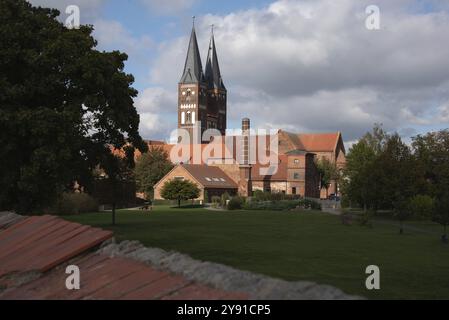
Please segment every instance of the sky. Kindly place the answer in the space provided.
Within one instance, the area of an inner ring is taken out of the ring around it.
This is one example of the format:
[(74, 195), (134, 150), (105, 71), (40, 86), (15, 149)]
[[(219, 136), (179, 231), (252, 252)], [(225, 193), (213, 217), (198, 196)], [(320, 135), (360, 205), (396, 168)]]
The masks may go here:
[[(38, 0), (30, 0), (32, 4), (61, 9), (61, 21), (65, 20), (65, 7), (74, 4), (80, 6), (81, 24), (93, 24), (99, 50), (121, 50), (129, 55), (125, 71), (135, 76), (134, 86), (139, 92), (135, 105), (140, 115), (140, 133), (144, 139), (168, 140), (170, 133), (177, 125), (177, 85), (181, 76), (194, 16), (197, 35), (204, 67), (210, 33), (210, 25), (215, 24), (215, 38), (222, 76), (228, 91), (228, 128), (239, 128), (241, 119), (248, 116), (256, 128), (279, 129), (295, 132), (330, 132), (341, 131), (346, 144), (350, 145), (373, 127), (374, 123), (381, 123), (387, 131), (399, 133), (406, 140), (415, 135), (449, 127), (449, 0), (239, 0)], [(380, 8), (380, 30), (367, 30), (365, 23), (369, 15), (365, 11), (370, 4)]]

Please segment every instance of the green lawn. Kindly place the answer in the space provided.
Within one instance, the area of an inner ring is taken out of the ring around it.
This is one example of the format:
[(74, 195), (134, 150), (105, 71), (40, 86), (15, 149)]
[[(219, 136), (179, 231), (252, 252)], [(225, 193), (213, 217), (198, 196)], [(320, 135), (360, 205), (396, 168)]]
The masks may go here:
[[(118, 240), (138, 240), (147, 246), (179, 251), (198, 259), (218, 262), (238, 268), (289, 280), (309, 280), (336, 286), (348, 293), (362, 295), (369, 298), (379, 298), (394, 299), (400, 298), (449, 299), (449, 246), (440, 243), (437, 225), (426, 223), (413, 223), (413, 227), (419, 227), (428, 231), (409, 230), (403, 235), (399, 235), (397, 227), (377, 222), (372, 229), (356, 225), (348, 226), (342, 225), (338, 217), (318, 212), (270, 212), (254, 211), (216, 212), (199, 209), (157, 207), (155, 211), (148, 213), (137, 211), (119, 211), (117, 215), (117, 227), (110, 226), (111, 217), (110, 213), (99, 213), (65, 217), (69, 220), (113, 230)], [(381, 290), (369, 291), (365, 289), (365, 267), (371, 264), (379, 265), (381, 272)]]

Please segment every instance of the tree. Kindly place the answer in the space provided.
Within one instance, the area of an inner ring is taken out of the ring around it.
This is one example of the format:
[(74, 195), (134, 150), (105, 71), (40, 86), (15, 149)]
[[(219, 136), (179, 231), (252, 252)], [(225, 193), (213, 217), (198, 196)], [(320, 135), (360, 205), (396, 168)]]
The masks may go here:
[(433, 216), (433, 220), (438, 223), (442, 225), (444, 229), (444, 232), (442, 238), (443, 242), (447, 242), (448, 240), (447, 231), (447, 227), (449, 224), (449, 191), (444, 191), (446, 192), (442, 193), (440, 197), (436, 199), (435, 204), (435, 206)]
[(415, 170), (416, 163), (412, 154), (409, 146), (405, 144), (397, 133), (389, 137), (384, 150), (375, 161), (375, 166), (380, 169), (376, 178), (381, 188), (378, 201), (379, 206), (383, 208), (395, 208), (397, 203), (408, 203), (409, 199), (418, 193), (417, 184), (420, 180), (420, 173)]
[(426, 187), (424, 191), (434, 197), (441, 197), (441, 193), (445, 191), (449, 186), (449, 129), (436, 132), (430, 132), (424, 135), (419, 135), (413, 138), (412, 144), (417, 161), (420, 168), (424, 173), (425, 182), (427, 183)]
[(430, 132), (424, 135), (419, 135), (413, 138), (412, 144), (417, 161), (424, 172), (427, 193), (435, 198), (434, 210), (431, 218), (436, 222), (441, 224), (444, 228), (443, 241), (447, 242), (447, 226), (449, 223), (449, 192), (447, 191), (449, 187), (449, 129), (436, 132)]
[(325, 188), (326, 192), (326, 199), (328, 196), (328, 190), (330, 186), (332, 181), (333, 181), (337, 182), (339, 177), (339, 172), (335, 164), (326, 158), (321, 158), (320, 160), (316, 161), (316, 165), (320, 176), (320, 182), (321, 188)]
[(346, 158), (346, 165), (343, 171), (342, 188), (344, 196), (348, 200), (363, 206), (365, 212), (368, 207), (374, 207), (377, 190), (378, 190), (375, 177), (377, 170), (375, 166), (375, 161), (383, 149), (385, 144), (386, 134), (379, 125), (375, 125), (372, 133), (367, 133), (356, 143), (351, 147)]
[(412, 213), (415, 218), (423, 220), (430, 219), (432, 216), (434, 209), (435, 202), (434, 198), (433, 198), (428, 195), (423, 195), (419, 194), (411, 198), (409, 205), (410, 209)]
[[(345, 177), (344, 181), (343, 190), (344, 194), (351, 200), (363, 205), (365, 209), (369, 208), (374, 210), (383, 209), (396, 209), (401, 212), (404, 203), (408, 202), (411, 197), (417, 194), (423, 194), (424, 176), (422, 168), (414, 155), (410, 147), (403, 143), (400, 137), (397, 133), (389, 135), (384, 132), (379, 126), (375, 126), (372, 133), (367, 134), (355, 144), (352, 147), (347, 157), (347, 163), (344, 172)], [(406, 214), (397, 212), (398, 218)]]
[(402, 234), (404, 233), (403, 222), (408, 219), (412, 216), (412, 212), (409, 207), (407, 199), (399, 199), (393, 203), (394, 211), (394, 217), (399, 221), (400, 225), (399, 233)]
[(200, 190), (198, 188), (195, 184), (187, 180), (181, 180), (176, 179), (165, 182), (165, 183), (161, 190), (161, 195), (164, 199), (171, 200), (178, 200), (178, 207), (181, 207), (181, 200), (186, 200), (195, 199), (199, 197)]
[(130, 86), (134, 80), (132, 76), (123, 72), (126, 55), (117, 51), (101, 52), (95, 49), (97, 43), (91, 35), (93, 30), (92, 26), (82, 26), (78, 29), (67, 29), (56, 19), (60, 13), (56, 10), (34, 7), (24, 0), (1, 0), (0, 5), (0, 102), (0, 126), (2, 130), (0, 137), (0, 157), (2, 161), (0, 168), (0, 209), (14, 209), (23, 213), (39, 210), (54, 203), (63, 191), (72, 189), (75, 182), (89, 189), (93, 180), (93, 169), (104, 166), (111, 146), (118, 149), (128, 146), (127, 158), (132, 161), (135, 147), (143, 152), (147, 149), (138, 132), (139, 117), (133, 104), (137, 91)]
[(362, 138), (362, 139), (374, 153), (374, 154), (378, 155), (382, 153), (384, 150), (386, 146), (387, 142), (390, 137), (390, 135), (382, 128), (382, 124), (375, 123), (372, 132), (367, 132)]
[(146, 197), (149, 198), (151, 194), (152, 196), (154, 191), (153, 186), (159, 181), (174, 167), (168, 158), (168, 154), (160, 147), (155, 148), (151, 148), (147, 153), (142, 154), (142, 156), (137, 159), (135, 168), (134, 170), (136, 181), (138, 191), (145, 193)]

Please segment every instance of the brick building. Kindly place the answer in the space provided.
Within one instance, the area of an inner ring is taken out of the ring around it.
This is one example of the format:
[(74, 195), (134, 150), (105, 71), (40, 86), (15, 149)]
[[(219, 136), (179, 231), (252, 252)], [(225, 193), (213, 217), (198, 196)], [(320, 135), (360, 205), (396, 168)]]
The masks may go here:
[[(168, 144), (157, 141), (149, 142), (149, 146), (162, 148), (169, 154), (176, 167), (155, 186), (155, 199), (161, 199), (160, 190), (165, 182), (174, 179), (187, 179), (197, 184), (201, 190), (200, 200), (204, 200), (204, 189), (211, 196), (227, 192), (231, 194), (237, 193), (244, 196), (250, 196), (254, 190), (262, 190), (268, 192), (279, 192), (316, 198), (325, 197), (326, 191), (320, 189), (320, 179), (315, 163), (316, 159), (327, 158), (341, 168), (345, 165), (345, 150), (341, 133), (298, 134), (280, 130), (272, 137), (251, 134), (249, 118), (242, 120), (241, 136), (226, 136), (227, 98), (227, 91), (224, 85), (219, 66), (214, 37), (212, 32), (208, 50), (205, 72), (203, 70), (195, 30), (193, 26), (188, 47), (186, 59), (181, 79), (178, 85), (178, 128), (187, 130), (192, 138), (195, 130), (200, 132), (199, 137), (208, 129), (217, 129), (222, 135), (221, 141), (204, 141), (191, 139), (189, 144)], [(266, 140), (264, 146), (267, 146), (276, 139), (278, 151), (275, 155), (276, 171), (267, 170), (270, 166), (259, 160), (259, 142), (262, 138)], [(181, 160), (174, 161), (181, 148), (187, 149), (189, 155)], [(328, 193), (338, 193), (338, 185), (333, 181)]]
[(153, 187), (155, 191), (154, 196), (155, 199), (162, 199), (161, 194), (160, 196), (161, 189), (164, 183), (171, 180), (188, 180), (195, 183), (200, 190), (200, 195), (197, 200), (211, 201), (212, 196), (220, 196), (226, 192), (232, 196), (237, 194), (238, 184), (233, 180), (222, 170), (217, 167), (204, 165), (181, 164), (176, 166), (162, 179)]

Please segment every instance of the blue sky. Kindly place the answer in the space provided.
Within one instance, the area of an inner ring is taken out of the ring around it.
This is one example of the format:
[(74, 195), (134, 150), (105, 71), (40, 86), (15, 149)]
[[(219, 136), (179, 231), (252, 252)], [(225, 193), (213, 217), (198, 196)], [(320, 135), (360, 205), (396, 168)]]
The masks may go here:
[[(130, 55), (125, 70), (135, 76), (135, 88), (139, 90), (136, 107), (141, 117), (141, 135), (150, 139), (167, 139), (171, 130), (176, 128), (176, 109), (177, 83), (181, 74), (192, 23), (192, 15), (196, 16), (196, 25), (200, 49), (204, 62), (210, 31), (210, 24), (216, 24), (216, 41), (221, 70), (228, 93), (228, 118), (230, 127), (238, 127), (241, 118), (250, 117), (255, 127), (281, 129), (297, 132), (322, 132), (341, 131), (348, 145), (369, 130), (374, 123), (382, 123), (387, 131), (397, 131), (406, 138), (420, 133), (449, 127), (449, 45), (447, 39), (449, 32), (449, 1), (429, 0), (282, 0), (275, 1), (259, 0), (235, 1), (195, 0), (30, 0), (35, 4), (56, 7), (63, 11), (67, 4), (78, 4), (81, 10), (81, 22), (95, 25), (95, 35), (101, 50), (122, 50)], [(380, 7), (381, 30), (370, 31), (365, 28), (365, 8), (372, 3)]]
[[(129, 1), (125, 6), (121, 0), (113, 0), (105, 3), (102, 13), (102, 17), (109, 20), (119, 21), (131, 34), (134, 37), (150, 36), (153, 41), (160, 42), (188, 35), (191, 29), (193, 16), (200, 18), (202, 15), (213, 14), (224, 15), (243, 10), (263, 8), (273, 1), (265, 0), (257, 0), (239, 1), (235, 0), (225, 1), (212, 1), (202, 0), (194, 1), (192, 5), (181, 10), (158, 10), (147, 7), (139, 1)], [(140, 64), (130, 60), (127, 65), (127, 70), (136, 76), (136, 80), (135, 87), (140, 90), (145, 88), (147, 83), (146, 79), (146, 71), (142, 69)], [(149, 62), (155, 56), (148, 56)], [(112, 49), (109, 46), (105, 49)]]

